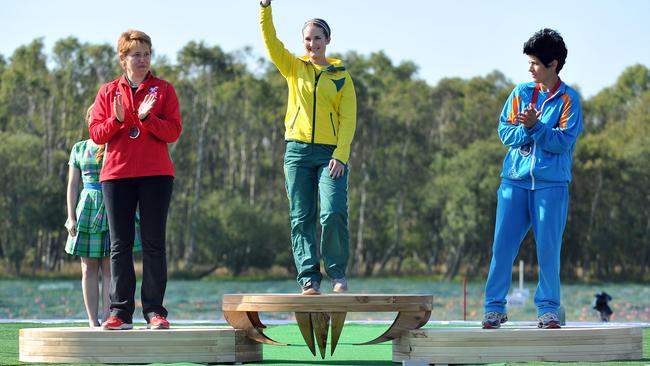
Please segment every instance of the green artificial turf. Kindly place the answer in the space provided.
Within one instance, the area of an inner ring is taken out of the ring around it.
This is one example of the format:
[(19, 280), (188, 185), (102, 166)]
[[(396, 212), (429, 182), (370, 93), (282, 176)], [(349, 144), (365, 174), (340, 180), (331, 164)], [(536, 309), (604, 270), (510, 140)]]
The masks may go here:
[[(310, 366), (317, 365), (354, 366), (377, 365), (399, 365), (391, 362), (391, 350), (392, 346), (390, 342), (377, 345), (365, 346), (356, 346), (352, 343), (374, 339), (386, 329), (388, 325), (370, 325), (346, 324), (344, 328), (334, 356), (329, 355), (329, 343), (325, 360), (321, 360), (320, 355), (314, 357), (304, 343), (297, 326), (293, 325), (270, 326), (265, 330), (265, 334), (279, 342), (290, 343), (288, 347), (264, 345), (264, 361), (256, 364), (271, 365)], [(27, 365), (18, 361), (18, 333), (21, 328), (39, 327), (86, 326), (82, 324), (64, 324), (48, 325), (32, 323), (22, 323), (20, 324), (0, 324), (0, 365)], [(643, 342), (643, 360), (635, 361), (591, 363), (596, 365), (639, 366), (650, 365), (650, 328), (645, 328)], [(557, 363), (551, 362), (530, 362), (526, 363), (508, 363), (508, 365), (524, 364), (529, 365), (586, 365), (586, 363), (570, 362)], [(176, 365), (194, 365), (190, 363), (177, 363)]]

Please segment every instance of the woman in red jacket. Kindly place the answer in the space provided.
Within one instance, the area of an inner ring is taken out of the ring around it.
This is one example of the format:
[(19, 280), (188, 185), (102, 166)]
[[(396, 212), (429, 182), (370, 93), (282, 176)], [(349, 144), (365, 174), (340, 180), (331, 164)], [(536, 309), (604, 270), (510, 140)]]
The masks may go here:
[(135, 213), (139, 207), (143, 258), (143, 275), (141, 294), (144, 317), (151, 329), (168, 329), (169, 324), (163, 302), (167, 279), (165, 240), (166, 219), (173, 186), (174, 172), (167, 145), (177, 140), (182, 130), (178, 99), (172, 84), (155, 76), (149, 71), (152, 45), (150, 37), (140, 31), (128, 30), (119, 37), (117, 49), (120, 63), (125, 72), (120, 78), (102, 86), (97, 95), (89, 129), (92, 140), (98, 144), (107, 144), (104, 163), (100, 174), (111, 238), (111, 315), (102, 325), (104, 329), (131, 329), (136, 281), (132, 255)]

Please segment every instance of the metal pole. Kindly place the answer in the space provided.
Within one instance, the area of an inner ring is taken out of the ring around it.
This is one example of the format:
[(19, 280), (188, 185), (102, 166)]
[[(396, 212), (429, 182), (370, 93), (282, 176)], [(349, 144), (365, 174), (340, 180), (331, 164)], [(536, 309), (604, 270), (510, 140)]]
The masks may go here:
[(464, 295), (463, 299), (464, 315), (464, 321), (466, 321), (467, 309), (466, 294), (467, 296), (467, 281), (466, 277), (464, 277), (463, 288)]
[(524, 261), (522, 260), (520, 260), (519, 265), (519, 288), (522, 289), (523, 289), (524, 279)]

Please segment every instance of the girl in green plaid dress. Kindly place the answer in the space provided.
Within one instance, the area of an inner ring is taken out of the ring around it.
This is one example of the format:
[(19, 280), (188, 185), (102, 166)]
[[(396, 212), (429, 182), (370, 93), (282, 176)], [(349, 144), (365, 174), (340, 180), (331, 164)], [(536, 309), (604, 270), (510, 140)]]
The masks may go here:
[[(65, 225), (69, 234), (65, 248), (66, 253), (80, 257), (82, 265), (82, 290), (90, 327), (100, 326), (97, 312), (99, 300), (99, 269), (102, 273), (102, 319), (107, 319), (109, 310), (110, 250), (110, 241), (107, 218), (105, 214), (102, 188), (99, 179), (104, 150), (104, 146), (99, 146), (89, 139), (75, 143), (72, 149), (69, 161), (69, 177), (67, 189), (68, 217)], [(141, 245), (137, 229), (134, 247), (134, 251), (141, 251)], [(88, 111), (92, 111), (92, 105)]]

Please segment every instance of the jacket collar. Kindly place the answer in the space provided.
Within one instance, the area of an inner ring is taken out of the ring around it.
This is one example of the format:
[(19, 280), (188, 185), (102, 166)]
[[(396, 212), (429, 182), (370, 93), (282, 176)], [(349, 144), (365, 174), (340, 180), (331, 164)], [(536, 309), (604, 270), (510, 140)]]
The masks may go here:
[[(555, 93), (547, 99), (550, 100), (555, 99), (555, 98), (564, 94), (565, 94), (568, 87), (566, 83), (562, 80), (560, 79), (561, 80), (561, 84)], [(532, 96), (534, 90), (536, 86), (536, 82), (529, 82), (525, 84), (526, 91)]]
[[(327, 62), (331, 65), (324, 70), (323, 71), (335, 72), (336, 71), (345, 71), (346, 69), (345, 65), (344, 64), (341, 60), (333, 58), (326, 58)], [(299, 57), (300, 60), (306, 63), (311, 63), (310, 59), (308, 55), (304, 55), (304, 56)]]
[[(141, 84), (142, 85), (148, 84), (155, 77), (150, 70), (149, 70)], [(126, 72), (120, 77), (119, 82), (119, 84), (123, 85), (125, 87), (129, 88), (131, 87), (127, 79)]]

